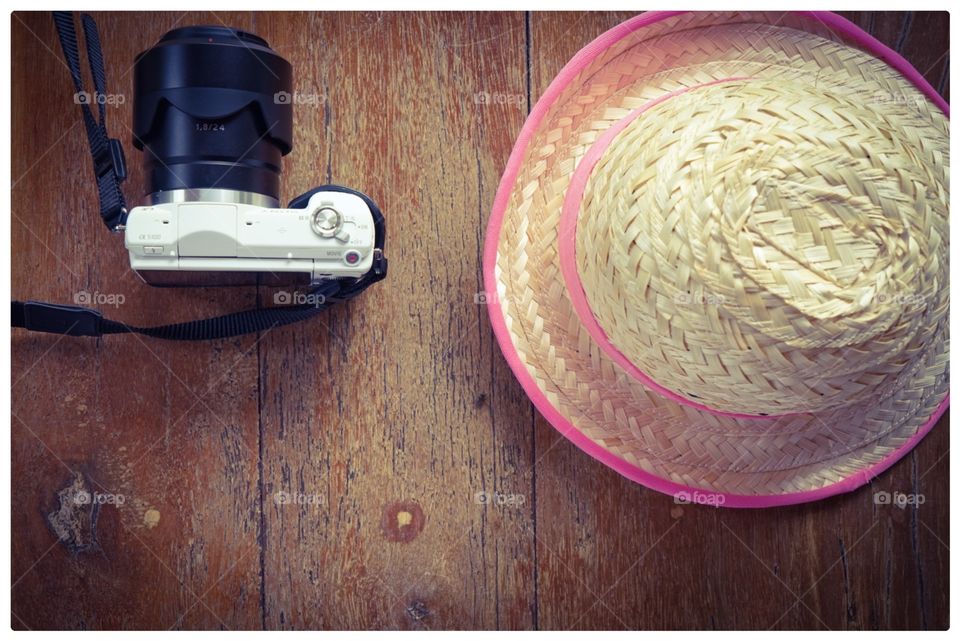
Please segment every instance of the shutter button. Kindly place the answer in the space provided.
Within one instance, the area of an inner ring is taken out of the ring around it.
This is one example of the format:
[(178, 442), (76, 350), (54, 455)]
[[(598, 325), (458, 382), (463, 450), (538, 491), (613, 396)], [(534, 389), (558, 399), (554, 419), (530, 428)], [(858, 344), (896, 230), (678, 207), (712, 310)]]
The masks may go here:
[(342, 226), (343, 222), (341, 214), (335, 209), (329, 206), (322, 206), (315, 210), (311, 218), (311, 226), (315, 233), (324, 238), (330, 238), (336, 236)]

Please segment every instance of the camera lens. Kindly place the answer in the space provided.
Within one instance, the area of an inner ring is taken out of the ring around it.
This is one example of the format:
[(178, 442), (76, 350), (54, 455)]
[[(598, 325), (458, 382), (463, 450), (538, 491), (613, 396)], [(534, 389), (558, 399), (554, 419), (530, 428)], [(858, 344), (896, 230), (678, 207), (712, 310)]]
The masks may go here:
[(154, 46), (136, 57), (134, 72), (134, 145), (145, 153), (148, 193), (155, 197), (189, 190), (192, 199), (205, 199), (202, 194), (222, 193), (258, 194), (278, 203), (281, 157), (292, 149), (292, 71), (289, 63), (269, 47), (268, 42), (251, 33), (219, 26), (196, 26), (171, 30)]

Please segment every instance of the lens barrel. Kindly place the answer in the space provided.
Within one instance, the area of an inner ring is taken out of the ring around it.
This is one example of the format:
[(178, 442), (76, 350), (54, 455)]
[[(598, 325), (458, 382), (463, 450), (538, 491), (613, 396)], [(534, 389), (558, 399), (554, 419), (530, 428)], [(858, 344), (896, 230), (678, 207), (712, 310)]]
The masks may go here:
[(171, 30), (153, 47), (137, 55), (134, 70), (134, 145), (145, 153), (148, 193), (153, 195), (174, 190), (229, 190), (260, 194), (278, 200), (281, 158), (292, 149), (292, 69), (289, 63), (269, 47), (268, 42), (253, 34), (227, 27), (196, 26)]

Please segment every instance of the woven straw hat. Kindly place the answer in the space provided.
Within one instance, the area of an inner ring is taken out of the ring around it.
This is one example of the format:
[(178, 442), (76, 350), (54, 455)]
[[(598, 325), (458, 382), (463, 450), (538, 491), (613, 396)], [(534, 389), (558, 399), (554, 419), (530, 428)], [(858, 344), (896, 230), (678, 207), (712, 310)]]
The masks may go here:
[(602, 35), (573, 58), (539, 100), (522, 130), (496, 196), (484, 254), (484, 276), (491, 319), (502, 350), (531, 399), (551, 423), (581, 448), (635, 481), (693, 502), (756, 507), (809, 501), (859, 487), (901, 457), (930, 429), (948, 405), (948, 106), (906, 61), (837, 15), (826, 13), (656, 13), (643, 14)]

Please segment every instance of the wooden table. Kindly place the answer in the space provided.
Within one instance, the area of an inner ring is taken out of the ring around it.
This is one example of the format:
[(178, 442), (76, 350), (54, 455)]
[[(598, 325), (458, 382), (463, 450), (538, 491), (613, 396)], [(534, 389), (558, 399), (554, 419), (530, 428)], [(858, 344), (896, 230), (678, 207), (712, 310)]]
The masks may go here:
[[(232, 340), (192, 345), (116, 336), (98, 340), (12, 332), (12, 620), (14, 628), (502, 628), (935, 628), (948, 627), (948, 418), (905, 459), (861, 491), (813, 504), (756, 512), (684, 506), (622, 478), (567, 443), (531, 406), (500, 354), (478, 294), (483, 236), (498, 179), (528, 110), (563, 64), (586, 42), (629, 16), (615, 13), (351, 14), (97, 13), (109, 68), (108, 88), (130, 98), (132, 57), (176, 25), (225, 24), (257, 32), (294, 65), (297, 90), (318, 99), (296, 107), (295, 150), (284, 162), (284, 199), (329, 180), (359, 188), (378, 200), (389, 220), (390, 280), (316, 321)], [(129, 271), (122, 240), (104, 231), (96, 212), (85, 139), (49, 14), (13, 14), (13, 296), (70, 303), (82, 291), (98, 295), (106, 314), (136, 324), (159, 324), (242, 309), (267, 300), (269, 289), (154, 290)], [(858, 14), (848, 16), (906, 56), (946, 96), (949, 46), (946, 13)], [(131, 168), (127, 194), (144, 193), (144, 174), (130, 142), (131, 101), (109, 107), (111, 128), (125, 143)], [(877, 491), (922, 494), (924, 504), (903, 508), (873, 503)], [(103, 504), (79, 506), (67, 499), (85, 490)], [(483, 493), (498, 493), (492, 503), (477, 502)]]

